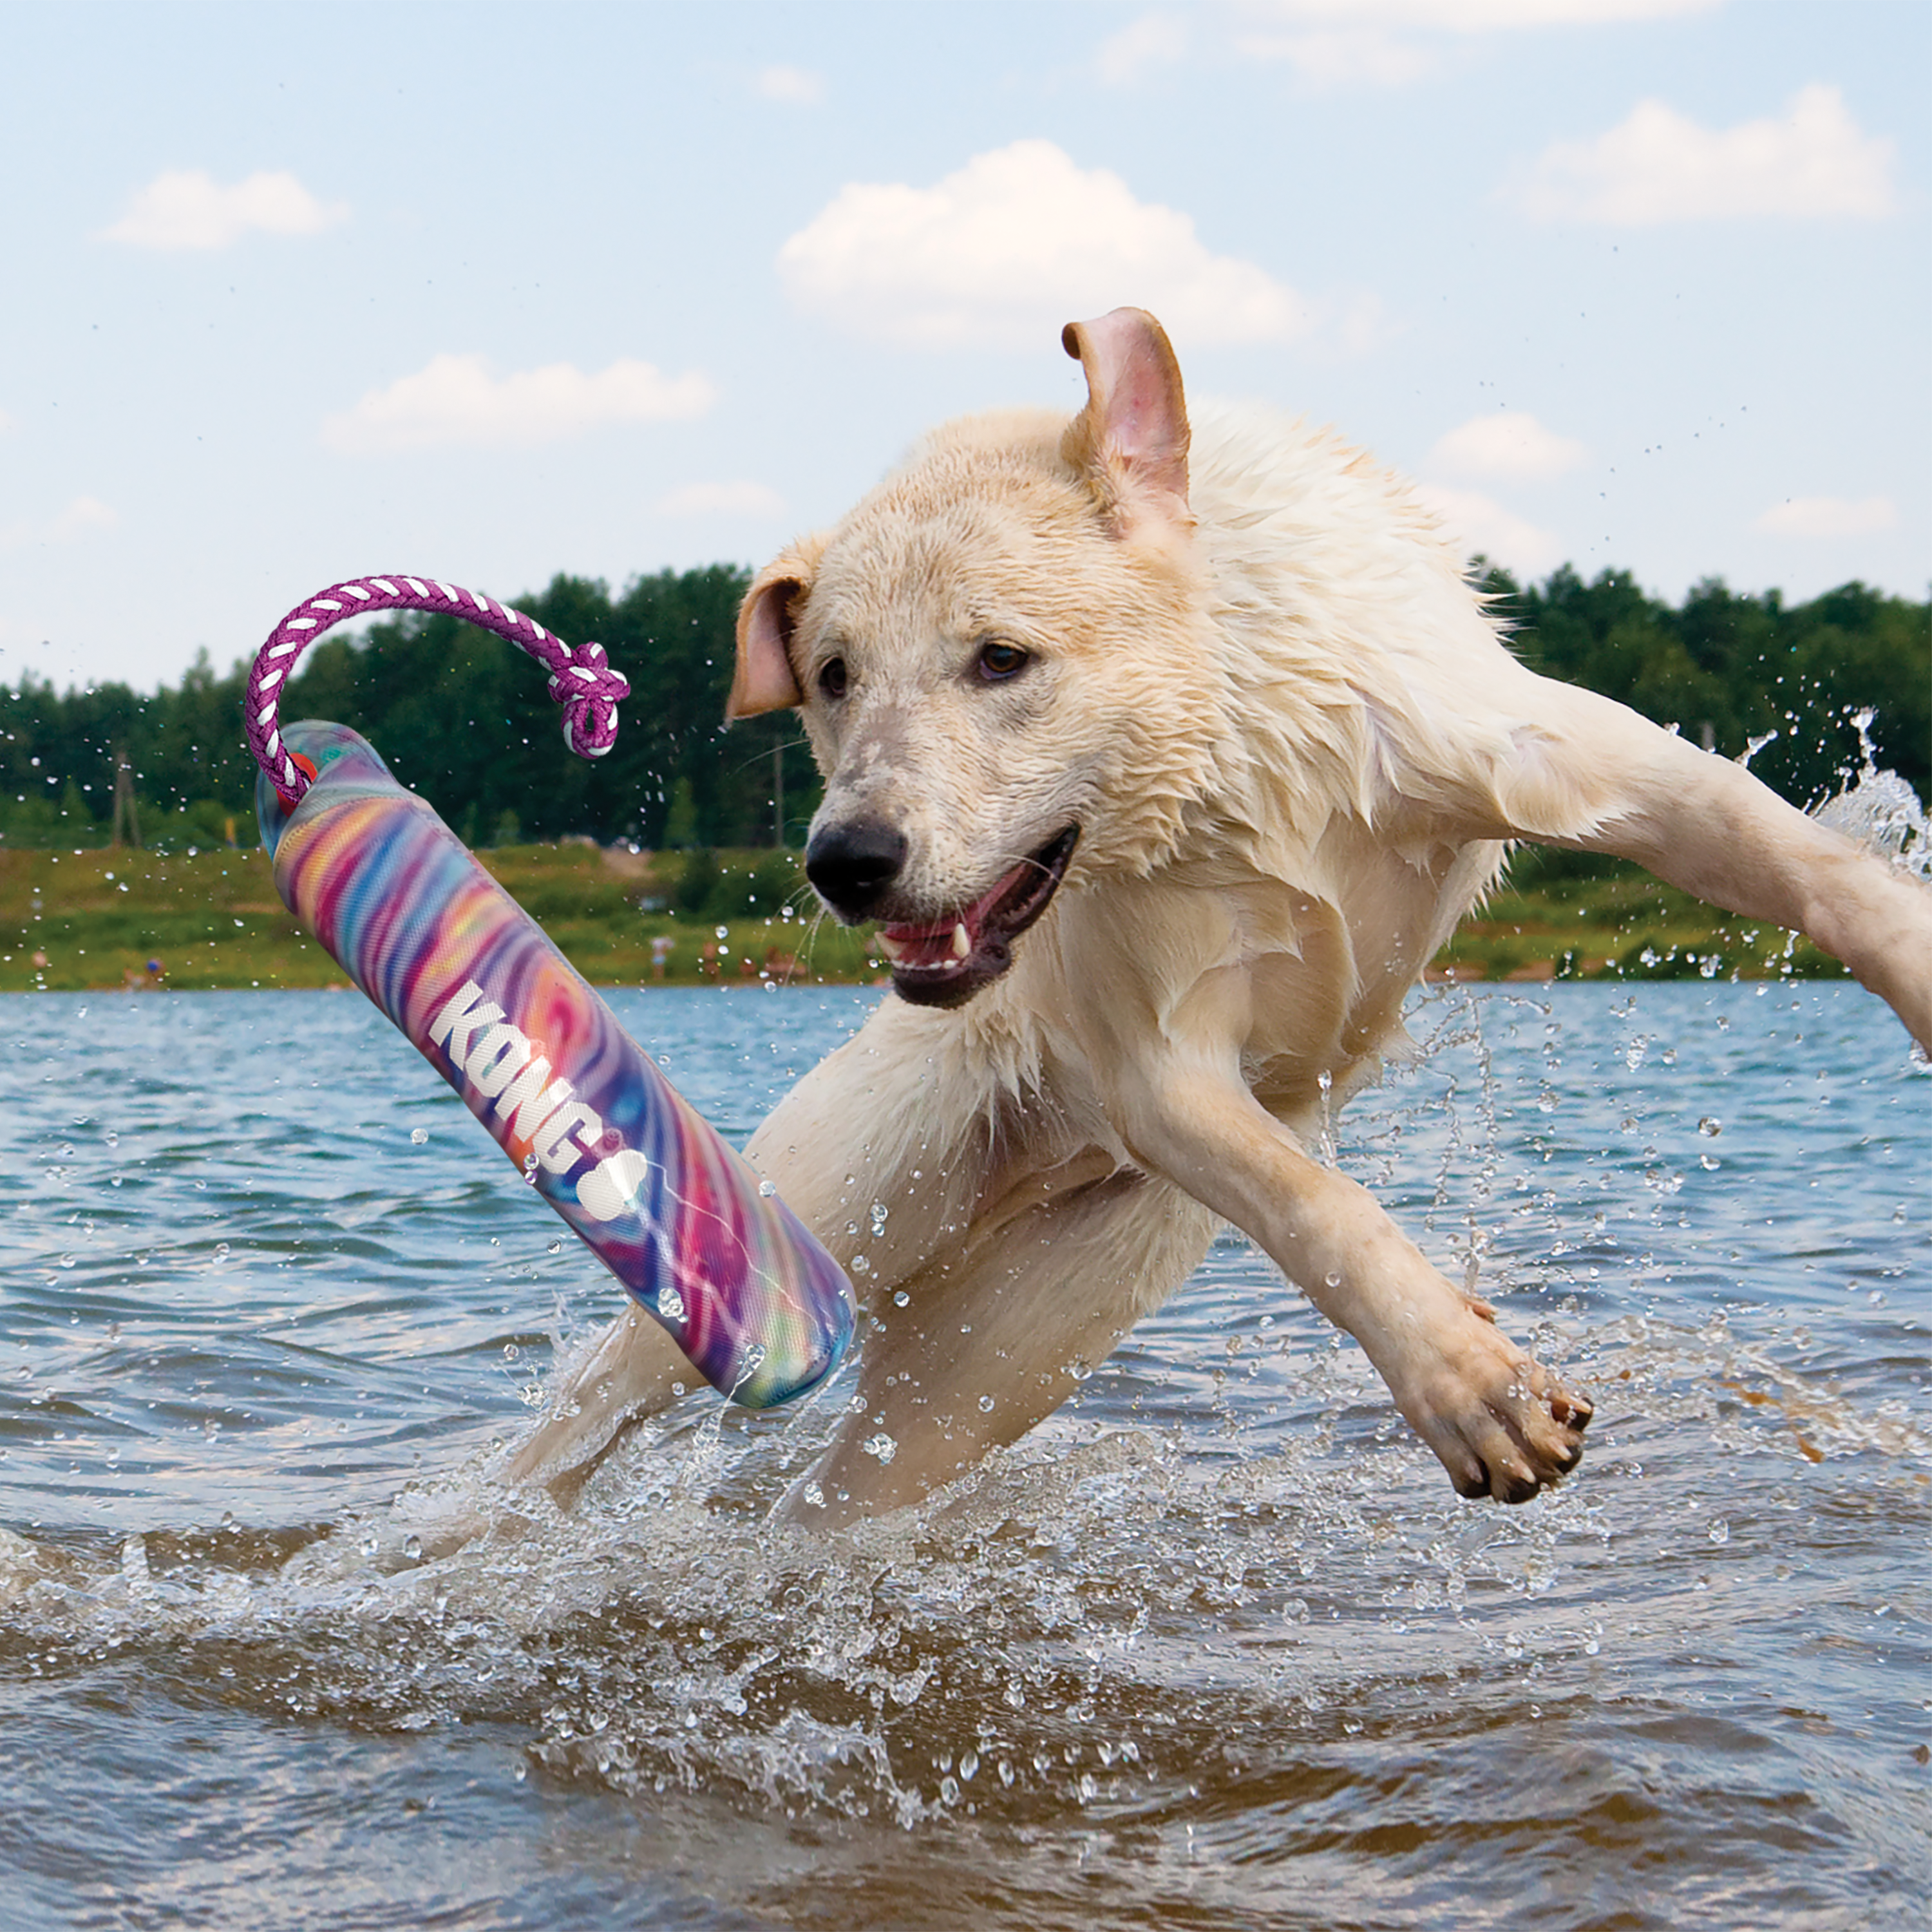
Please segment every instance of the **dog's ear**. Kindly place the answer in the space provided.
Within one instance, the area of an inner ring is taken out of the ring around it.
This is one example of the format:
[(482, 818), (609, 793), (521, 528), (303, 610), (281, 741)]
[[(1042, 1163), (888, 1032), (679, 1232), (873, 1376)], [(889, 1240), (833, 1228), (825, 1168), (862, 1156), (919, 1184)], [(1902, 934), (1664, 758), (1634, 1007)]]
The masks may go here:
[(758, 574), (741, 604), (736, 623), (736, 653), (734, 680), (726, 706), (727, 722), (800, 704), (802, 696), (789, 654), (799, 606), (808, 591), (823, 547), (823, 539), (809, 539), (790, 547)]
[(1062, 332), (1063, 346), (1083, 365), (1090, 392), (1086, 406), (1070, 427), (1062, 445), (1063, 455), (1097, 484), (1117, 536), (1150, 518), (1186, 529), (1194, 522), (1187, 502), (1190, 433), (1180, 370), (1168, 338), (1152, 314), (1124, 307), (1091, 322), (1070, 323)]

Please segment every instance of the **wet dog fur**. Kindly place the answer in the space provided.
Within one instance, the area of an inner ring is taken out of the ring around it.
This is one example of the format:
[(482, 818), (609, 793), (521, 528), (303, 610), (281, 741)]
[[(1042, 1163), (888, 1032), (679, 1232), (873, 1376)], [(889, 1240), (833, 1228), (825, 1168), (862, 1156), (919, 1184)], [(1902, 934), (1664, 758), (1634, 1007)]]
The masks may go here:
[[(1511, 657), (1454, 551), (1402, 483), (1327, 433), (1255, 412), (1190, 419), (1178, 363), (1154, 319), (1128, 309), (1065, 331), (1089, 389), (1079, 413), (995, 412), (944, 427), (834, 529), (790, 547), (757, 576), (741, 611), (732, 716), (797, 706), (827, 784), (806, 854), (813, 885), (842, 920), (878, 920), (897, 992), (773, 1110), (747, 1153), (845, 1264), (869, 1305), (856, 1407), (785, 1510), (826, 1525), (918, 1501), (1032, 1427), (1191, 1272), (1223, 1221), (1244, 1230), (1367, 1355), (1462, 1494), (1521, 1502), (1576, 1465), (1592, 1405), (1504, 1336), (1490, 1306), (1454, 1286), (1359, 1187), (1314, 1152), (1329, 1113), (1403, 1047), (1402, 1001), (1518, 840), (1621, 855), (1732, 913), (1803, 930), (1893, 1006), (1921, 1045), (1932, 1049), (1932, 893), (1788, 806), (1746, 773), (1594, 694), (1534, 675)], [(568, 1500), (627, 1424), (668, 1404), (691, 1372), (655, 1323), (632, 1311), (589, 1352), (506, 1473)]]

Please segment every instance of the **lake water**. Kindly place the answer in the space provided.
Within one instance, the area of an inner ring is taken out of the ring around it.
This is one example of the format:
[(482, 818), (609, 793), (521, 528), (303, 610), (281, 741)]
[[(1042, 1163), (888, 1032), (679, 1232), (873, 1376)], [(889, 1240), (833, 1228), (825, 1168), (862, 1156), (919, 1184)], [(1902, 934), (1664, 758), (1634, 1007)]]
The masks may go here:
[[(601, 1472), (574, 1517), (513, 1514), (478, 1472), (527, 1422), (554, 1354), (619, 1309), (620, 1294), (398, 1034), (354, 994), (22, 997), (0, 1000), (7, 1064), (0, 1189), (0, 1920), (8, 1928), (1478, 1927), (1849, 1928), (1924, 1924), (1932, 1888), (1932, 1081), (1888, 1012), (1855, 987), (1688, 984), (1434, 992), (1414, 1015), (1427, 1056), (1342, 1117), (1336, 1156), (1458, 1273), (1473, 1259), (1508, 1328), (1595, 1395), (1590, 1454), (1562, 1491), (1515, 1511), (1458, 1502), (1365, 1366), (1236, 1238), (1046, 1425), (956, 1503), (835, 1543), (765, 1528), (761, 1514), (829, 1429), (849, 1374), (795, 1414), (756, 1419), (698, 1396)], [(784, 1085), (857, 1023), (877, 994), (838, 990), (616, 994), (613, 1004), (701, 1110), (740, 1138)], [(484, 1533), (452, 1548), (450, 1524), (481, 1513)]]

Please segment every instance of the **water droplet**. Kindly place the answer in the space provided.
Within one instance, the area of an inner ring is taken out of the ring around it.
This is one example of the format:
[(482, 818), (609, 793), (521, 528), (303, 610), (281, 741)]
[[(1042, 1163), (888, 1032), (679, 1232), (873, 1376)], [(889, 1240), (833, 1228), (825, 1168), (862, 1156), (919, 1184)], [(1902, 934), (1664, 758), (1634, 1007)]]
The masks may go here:
[(1726, 1520), (1720, 1517), (1712, 1520), (1707, 1533), (1709, 1541), (1714, 1545), (1720, 1545), (1728, 1542), (1730, 1527)]
[(672, 1322), (682, 1322), (686, 1312), (685, 1302), (675, 1286), (667, 1284), (660, 1290), (657, 1300), (658, 1312), (662, 1319)]
[(1722, 1132), (1721, 1122), (1714, 1117), (1707, 1115), (1700, 1118), (1697, 1124), (1699, 1134), (1714, 1138)]
[(778, 1192), (776, 1183), (769, 1179), (760, 1181), (758, 1191), (760, 1196), (767, 1198), (775, 1196)]
[(874, 1238), (882, 1237), (889, 1218), (889, 1210), (883, 1202), (874, 1202), (870, 1210), (870, 1218), (872, 1232)]
[(422, 1145), (426, 1144), (429, 1138), (428, 1130), (420, 1126), (412, 1130), (410, 1137), (412, 1144)]
[(423, 1546), (419, 1536), (412, 1534), (406, 1538), (403, 1546), (403, 1552), (406, 1558), (412, 1562), (422, 1561), (423, 1553)]
[(894, 1293), (893, 1300), (896, 1306), (904, 1307), (909, 1304), (910, 1295), (907, 1291), (902, 1289)]
[(970, 1781), (976, 1774), (980, 1762), (976, 1751), (968, 1749), (960, 1758), (958, 1767), (960, 1776), (964, 1780)]
[(866, 1440), (861, 1446), (865, 1452), (876, 1457), (883, 1464), (890, 1462), (896, 1454), (896, 1442), (891, 1436), (882, 1431)]
[(988, 1394), (979, 1397), (979, 1408), (982, 1413), (991, 1413), (995, 1406), (995, 1398)]
[(721, 924), (715, 928), (715, 936), (720, 941), (729, 938), (729, 929), (727, 926)]

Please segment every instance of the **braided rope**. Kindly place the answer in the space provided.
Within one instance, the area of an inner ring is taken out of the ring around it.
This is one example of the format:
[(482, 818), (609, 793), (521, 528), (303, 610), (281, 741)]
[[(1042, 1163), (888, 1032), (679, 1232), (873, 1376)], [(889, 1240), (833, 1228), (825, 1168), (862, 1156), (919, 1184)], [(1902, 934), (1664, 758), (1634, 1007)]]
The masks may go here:
[(564, 707), (562, 727), (566, 743), (579, 757), (601, 758), (614, 745), (618, 727), (615, 706), (630, 694), (628, 681), (609, 665), (603, 646), (591, 641), (573, 650), (532, 619), (475, 592), (436, 580), (396, 575), (369, 577), (332, 585), (296, 607), (276, 626), (256, 655), (245, 689), (244, 718), (250, 749), (286, 806), (292, 808), (307, 790), (311, 778), (290, 755), (280, 739), (279, 697), (302, 650), (328, 628), (348, 618), (394, 608), (451, 615), (504, 638), (547, 668), (551, 698)]

